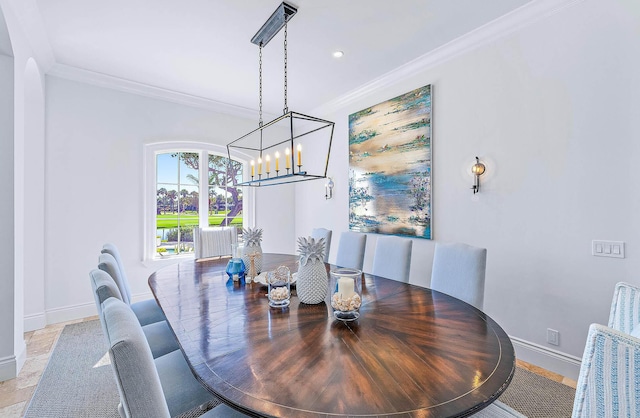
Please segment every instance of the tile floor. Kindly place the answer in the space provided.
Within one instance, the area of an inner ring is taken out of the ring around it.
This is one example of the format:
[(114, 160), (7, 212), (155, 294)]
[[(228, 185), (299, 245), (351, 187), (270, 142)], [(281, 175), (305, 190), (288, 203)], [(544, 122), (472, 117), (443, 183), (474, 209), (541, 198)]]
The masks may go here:
[[(40, 378), (46, 366), (51, 353), (60, 334), (65, 325), (73, 323), (97, 319), (97, 315), (79, 320), (50, 325), (43, 329), (25, 333), (25, 340), (27, 347), (27, 359), (18, 377), (4, 382), (0, 382), (0, 418), (18, 418), (22, 417), (33, 394)], [(572, 380), (525, 362), (517, 360), (517, 365), (540, 375), (575, 388), (577, 382)]]

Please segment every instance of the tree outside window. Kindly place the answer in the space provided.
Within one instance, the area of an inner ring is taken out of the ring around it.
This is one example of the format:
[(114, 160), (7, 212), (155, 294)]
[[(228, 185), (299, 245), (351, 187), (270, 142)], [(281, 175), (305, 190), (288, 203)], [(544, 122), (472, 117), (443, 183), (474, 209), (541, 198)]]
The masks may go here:
[(172, 152), (156, 154), (156, 252), (162, 256), (194, 251), (193, 236), (193, 229), (199, 226), (200, 210), (208, 211), (204, 217), (208, 220), (206, 227), (236, 225), (241, 235), (243, 220), (243, 206), (242, 189), (236, 186), (242, 179), (242, 163), (220, 155), (207, 154), (208, 164), (207, 170), (208, 176), (206, 187), (208, 191), (208, 207), (201, 208), (199, 191), (201, 188), (199, 175), (200, 154), (196, 152)]

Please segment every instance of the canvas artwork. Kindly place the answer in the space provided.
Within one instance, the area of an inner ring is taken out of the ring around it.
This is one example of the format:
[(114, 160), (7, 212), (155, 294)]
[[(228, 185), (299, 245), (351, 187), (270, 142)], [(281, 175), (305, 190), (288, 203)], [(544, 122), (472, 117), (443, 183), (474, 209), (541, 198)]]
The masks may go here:
[(354, 231), (407, 236), (431, 239), (431, 122), (432, 106), (431, 85), (427, 85), (392, 99), (349, 115), (349, 228)]

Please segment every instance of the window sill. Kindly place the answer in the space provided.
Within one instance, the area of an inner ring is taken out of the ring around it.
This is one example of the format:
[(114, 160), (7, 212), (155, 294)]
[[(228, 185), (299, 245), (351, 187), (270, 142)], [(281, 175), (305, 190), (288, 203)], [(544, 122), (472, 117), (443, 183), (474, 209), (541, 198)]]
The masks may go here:
[(194, 259), (194, 252), (189, 253), (176, 255), (159, 256), (155, 256), (152, 258), (148, 258), (143, 260), (143, 265), (146, 267), (151, 267), (155, 269), (174, 264), (184, 261)]

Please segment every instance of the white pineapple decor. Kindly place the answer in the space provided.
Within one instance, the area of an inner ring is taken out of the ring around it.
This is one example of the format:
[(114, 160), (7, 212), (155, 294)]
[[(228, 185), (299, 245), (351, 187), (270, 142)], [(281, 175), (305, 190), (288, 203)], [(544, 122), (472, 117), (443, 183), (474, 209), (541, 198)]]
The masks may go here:
[(329, 286), (327, 273), (324, 261), (324, 255), (325, 245), (324, 238), (320, 238), (317, 242), (314, 238), (299, 237), (298, 240), (300, 259), (296, 285), (297, 287), (297, 294), (301, 302), (307, 304), (318, 304), (324, 301), (327, 294)]
[(257, 253), (257, 255), (254, 259), (255, 271), (256, 275), (262, 273), (262, 247), (261, 249), (262, 232), (263, 232), (261, 228), (248, 228), (243, 230), (243, 236), (245, 244), (243, 249), (242, 258), (247, 270), (250, 268), (250, 261), (249, 254)]

